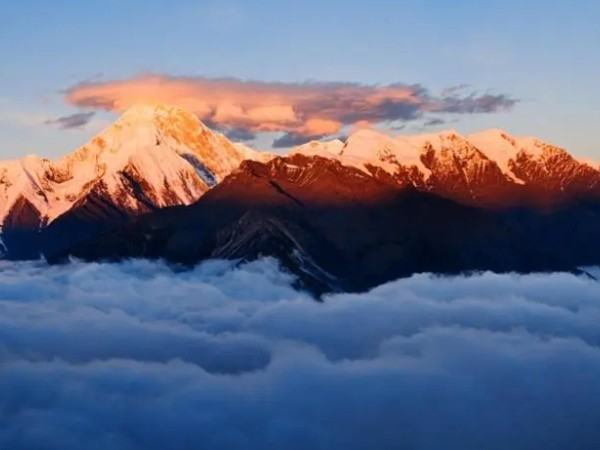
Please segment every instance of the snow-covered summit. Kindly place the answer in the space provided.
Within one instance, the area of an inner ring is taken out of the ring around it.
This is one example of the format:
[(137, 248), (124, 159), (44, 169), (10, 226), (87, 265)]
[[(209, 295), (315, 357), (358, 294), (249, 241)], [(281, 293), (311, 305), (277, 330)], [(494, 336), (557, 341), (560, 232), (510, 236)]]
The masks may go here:
[(133, 214), (166, 206), (193, 203), (207, 190), (219, 182), (245, 159), (266, 159), (268, 155), (234, 145), (222, 134), (211, 131), (194, 115), (178, 108), (162, 105), (136, 105), (127, 110), (117, 121), (77, 150), (55, 161), (29, 156), (17, 161), (0, 162), (0, 223), (24, 205), (34, 208), (39, 214), (42, 225), (46, 225), (74, 206), (92, 192), (113, 203), (126, 212)]
[(447, 130), (437, 133), (393, 136), (374, 129), (361, 129), (353, 133), (340, 147), (340, 141), (312, 142), (296, 148), (291, 152), (335, 158), (345, 165), (356, 167), (370, 174), (393, 179), (401, 184), (411, 184), (418, 188), (446, 195), (459, 200), (477, 203), (492, 192), (494, 199), (489, 199), (491, 203), (504, 202), (500, 197), (515, 196), (515, 186), (521, 186), (532, 191), (543, 192), (547, 195), (561, 195), (570, 192), (600, 191), (600, 172), (595, 165), (575, 159), (565, 150), (532, 137), (517, 137), (498, 129), (492, 129), (464, 136), (453, 130)]

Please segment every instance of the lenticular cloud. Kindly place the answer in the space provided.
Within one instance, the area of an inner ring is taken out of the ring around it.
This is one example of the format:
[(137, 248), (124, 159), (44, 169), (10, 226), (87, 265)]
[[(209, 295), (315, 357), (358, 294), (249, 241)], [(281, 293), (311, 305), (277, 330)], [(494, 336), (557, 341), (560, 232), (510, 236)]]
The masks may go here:
[(176, 271), (159, 262), (133, 261), (117, 264), (74, 264), (49, 267), (42, 263), (0, 263), (0, 448), (15, 449), (435, 449), (588, 449), (600, 446), (600, 284), (591, 277), (568, 274), (499, 275), (486, 273), (465, 277), (440, 277), (424, 274), (383, 285), (365, 294), (333, 294), (320, 303), (293, 287), (293, 277), (281, 271), (275, 261), (268, 259), (240, 265), (214, 260), (189, 271)]

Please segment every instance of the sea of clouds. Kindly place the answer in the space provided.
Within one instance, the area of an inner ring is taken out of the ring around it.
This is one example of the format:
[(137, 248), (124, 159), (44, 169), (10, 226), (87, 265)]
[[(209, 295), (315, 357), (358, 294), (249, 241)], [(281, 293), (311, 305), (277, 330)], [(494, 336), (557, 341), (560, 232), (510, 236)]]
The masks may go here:
[(321, 303), (293, 287), (294, 278), (280, 269), (275, 261), (267, 259), (237, 266), (230, 262), (210, 261), (190, 271), (177, 271), (159, 262), (133, 261), (117, 264), (74, 263), (50, 267), (41, 262), (16, 263), (0, 262), (0, 449), (162, 449), (335, 449), (480, 450), (503, 449), (586, 450), (600, 447), (600, 283), (588, 276), (563, 273), (522, 275), (485, 273), (462, 277), (438, 277), (427, 273), (389, 283), (367, 293), (329, 295)]

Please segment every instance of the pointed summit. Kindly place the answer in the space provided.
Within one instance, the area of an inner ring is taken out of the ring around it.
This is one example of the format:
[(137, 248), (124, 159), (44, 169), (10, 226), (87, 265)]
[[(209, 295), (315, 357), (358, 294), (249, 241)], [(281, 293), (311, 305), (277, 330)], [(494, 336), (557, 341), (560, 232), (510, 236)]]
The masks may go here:
[(168, 206), (191, 204), (238, 166), (243, 159), (262, 159), (263, 155), (246, 148), (242, 149), (234, 145), (222, 134), (211, 131), (195, 115), (177, 107), (157, 104), (138, 104), (130, 107), (111, 125), (74, 152), (54, 161), (43, 160), (32, 155), (19, 161), (0, 164), (0, 225), (11, 212), (12, 205), (21, 197), (35, 208), (45, 223), (50, 223), (91, 195), (108, 203), (129, 216)]
[(198, 129), (206, 132), (211, 131), (200, 120), (196, 115), (179, 107), (162, 104), (153, 104), (143, 103), (141, 104), (135, 104), (126, 109), (115, 123), (115, 125), (123, 127), (153, 127), (161, 129), (162, 132), (169, 132), (173, 133), (179, 130), (191, 130)]

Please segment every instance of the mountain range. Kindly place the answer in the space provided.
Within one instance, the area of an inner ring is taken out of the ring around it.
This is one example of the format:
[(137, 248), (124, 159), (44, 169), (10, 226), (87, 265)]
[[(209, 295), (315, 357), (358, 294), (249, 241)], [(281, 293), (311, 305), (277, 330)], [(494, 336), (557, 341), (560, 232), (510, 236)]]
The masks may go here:
[(307, 286), (315, 290), (361, 290), (399, 276), (421, 271), (448, 272), (491, 269), (500, 271), (565, 270), (600, 262), (600, 165), (575, 158), (565, 150), (537, 139), (512, 136), (502, 130), (489, 130), (466, 136), (450, 130), (434, 134), (393, 137), (372, 129), (360, 129), (343, 140), (314, 141), (292, 149), (285, 155), (256, 151), (204, 126), (194, 115), (177, 108), (160, 105), (141, 105), (130, 108), (111, 126), (76, 151), (54, 162), (31, 155), (17, 161), (0, 162), (0, 249), (6, 258), (19, 259), (43, 257), (58, 262), (71, 255), (89, 259), (153, 257), (189, 264), (213, 257), (247, 259), (265, 255), (275, 256)]

